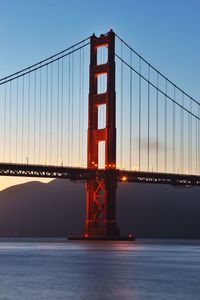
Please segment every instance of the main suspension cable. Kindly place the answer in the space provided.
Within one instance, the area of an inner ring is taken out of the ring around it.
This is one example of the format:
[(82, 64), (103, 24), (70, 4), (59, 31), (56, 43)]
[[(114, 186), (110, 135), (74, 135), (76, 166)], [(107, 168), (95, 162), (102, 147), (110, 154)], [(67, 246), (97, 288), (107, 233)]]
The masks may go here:
[[(3, 80), (3, 78), (0, 82), (0, 85), (2, 85), (6, 83), (14, 80), (21, 77), (33, 72), (39, 69), (47, 66), (48, 65), (53, 63), (54, 62), (58, 61), (67, 56), (73, 53), (74, 53), (90, 44), (90, 42), (87, 43), (63, 55), (48, 62), (42, 65), (41, 66), (37, 64), (37, 66), (30, 70), (29, 71), (30, 67), (26, 68), (26, 71), (23, 73), (17, 74), (20, 72), (15, 73), (16, 75), (14, 77), (8, 76), (10, 78)], [(72, 48), (74, 47), (69, 47)]]
[(132, 67), (124, 60), (118, 55), (115, 52), (115, 56), (126, 65), (133, 71), (142, 79), (148, 83), (149, 82), (151, 86), (158, 90), (159, 92), (165, 96), (174, 103), (178, 106), (180, 107), (192, 116), (198, 119), (199, 121), (200, 119), (200, 117), (197, 116), (192, 112), (186, 108), (181, 105), (181, 104), (177, 102), (171, 97), (164, 92), (154, 84), (147, 79), (139, 72)]
[(157, 69), (152, 65), (145, 59), (135, 50), (130, 46), (120, 37), (115, 33), (115, 36), (125, 45), (134, 53), (144, 62), (149, 66), (164, 79), (166, 80), (178, 90), (186, 96), (193, 101), (198, 105), (200, 105), (200, 103), (192, 97), (187, 93), (184, 91), (170, 80)]
[[(82, 44), (91, 38), (91, 36), (90, 36), (77, 43), (57, 53), (56, 54), (49, 57), (34, 64), (30, 66), (20, 70), (12, 74), (7, 76), (0, 79), (0, 83), (2, 81), (6, 81), (12, 77), (26, 75), (24, 74), (20, 75), (20, 73), (22, 73), (26, 72), (26, 71), (36, 67), (39, 66), (39, 68), (44, 67), (42, 66), (46, 66), (44, 65), (42, 65), (50, 60), (49, 64), (57, 60), (52, 60), (56, 57), (61, 55), (62, 56), (56, 59), (60, 59), (68, 54), (65, 55), (64, 53), (72, 49), (73, 49), (81, 44)], [(90, 42), (88, 43), (81, 46), (83, 47), (89, 44)], [(73, 51), (77, 51), (79, 49), (77, 49)]]

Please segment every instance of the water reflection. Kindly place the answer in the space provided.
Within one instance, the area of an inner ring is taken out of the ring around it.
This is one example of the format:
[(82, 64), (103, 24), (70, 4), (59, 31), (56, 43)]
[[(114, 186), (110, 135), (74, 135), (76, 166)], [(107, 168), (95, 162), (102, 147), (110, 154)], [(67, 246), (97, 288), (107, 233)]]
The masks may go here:
[(200, 274), (199, 270), (200, 260), (200, 242), (170, 241), (145, 241), (139, 240), (135, 242), (104, 242), (66, 241), (66, 239), (57, 239), (51, 240), (47, 239), (35, 240), (26, 239), (19, 242), (11, 240), (0, 239), (0, 295), (6, 299), (14, 299), (27, 300), (27, 294), (29, 299), (90, 299), (94, 300), (103, 299), (137, 299), (199, 299), (200, 291)]

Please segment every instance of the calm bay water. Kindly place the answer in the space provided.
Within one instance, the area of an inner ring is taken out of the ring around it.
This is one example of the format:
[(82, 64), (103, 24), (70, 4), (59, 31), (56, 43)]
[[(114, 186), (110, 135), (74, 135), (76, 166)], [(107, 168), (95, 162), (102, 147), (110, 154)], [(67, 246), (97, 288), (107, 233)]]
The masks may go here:
[(136, 300), (149, 299), (178, 299), (183, 300), (200, 299), (200, 241), (140, 240), (133, 242), (81, 242), (67, 241), (63, 239), (20, 239), (12, 240), (4, 239), (0, 239), (0, 299), (17, 299), (21, 300), (44, 299), (74, 299), (72, 300), (81, 299), (91, 300), (106, 299), (132, 299)]

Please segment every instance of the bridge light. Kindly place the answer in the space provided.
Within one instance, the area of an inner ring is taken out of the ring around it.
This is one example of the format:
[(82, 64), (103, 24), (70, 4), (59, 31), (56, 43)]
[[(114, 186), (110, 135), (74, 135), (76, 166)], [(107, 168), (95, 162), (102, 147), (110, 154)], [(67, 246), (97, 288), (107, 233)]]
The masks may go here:
[(123, 182), (126, 182), (127, 181), (127, 177), (125, 176), (123, 176), (122, 179)]

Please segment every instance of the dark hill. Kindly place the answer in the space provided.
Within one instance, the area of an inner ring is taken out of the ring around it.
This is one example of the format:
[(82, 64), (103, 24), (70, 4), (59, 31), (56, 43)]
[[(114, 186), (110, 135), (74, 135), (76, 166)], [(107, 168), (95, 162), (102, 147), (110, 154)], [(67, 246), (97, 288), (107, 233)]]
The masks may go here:
[[(65, 236), (69, 234), (77, 234), (81, 233), (83, 227), (85, 215), (85, 189), (83, 183), (75, 183), (65, 180), (55, 180), (47, 184), (37, 182), (31, 182), (24, 184), (14, 186), (0, 192), (0, 236), (11, 236), (15, 235), (24, 236)], [(126, 234), (130, 231), (135, 231), (137, 237), (147, 237), (151, 238), (155, 237), (172, 238), (200, 238), (200, 188), (177, 188), (170, 186), (126, 183), (118, 185), (117, 200), (117, 216), (122, 234)]]
[(0, 192), (0, 235), (11, 235), (34, 236), (64, 236), (68, 233), (72, 232), (77, 233), (81, 231), (81, 227), (84, 217), (84, 210), (85, 206), (84, 197), (84, 185), (70, 182), (66, 180), (56, 180), (47, 184), (36, 182), (31, 182), (19, 185), (17, 185)]

